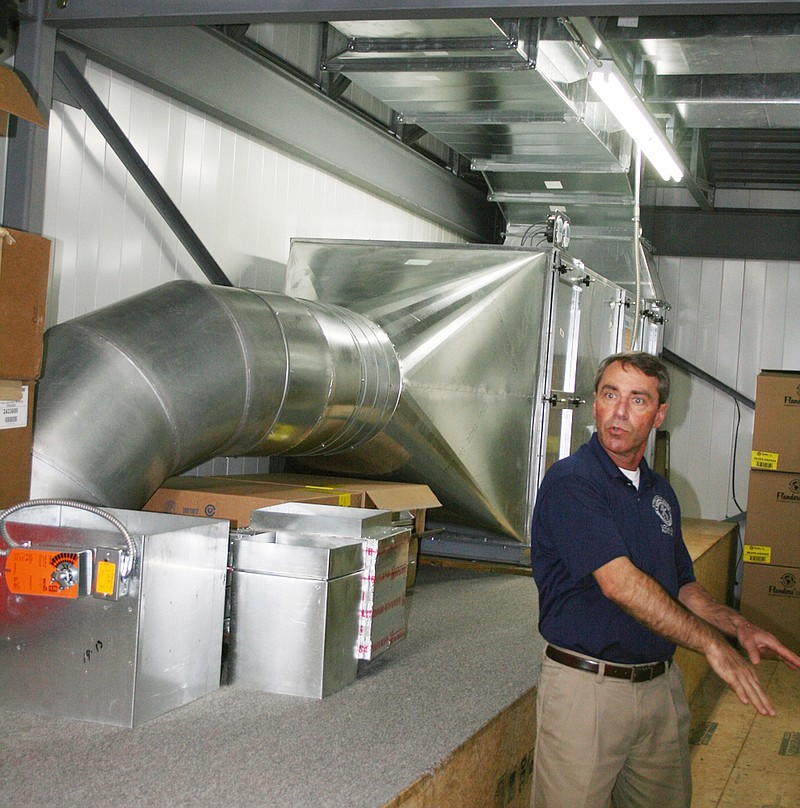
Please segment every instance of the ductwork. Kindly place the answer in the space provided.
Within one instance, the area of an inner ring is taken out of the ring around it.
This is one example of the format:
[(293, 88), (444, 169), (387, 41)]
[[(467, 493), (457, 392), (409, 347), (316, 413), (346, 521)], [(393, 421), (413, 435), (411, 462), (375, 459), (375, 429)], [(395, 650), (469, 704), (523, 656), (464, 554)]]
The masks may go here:
[(535, 491), (547, 465), (586, 437), (592, 381), (598, 360), (621, 346), (626, 328), (623, 290), (556, 248), (541, 249), (408, 243), (295, 240), (291, 245), (284, 295), (177, 281), (48, 329), (35, 416), (31, 497), (66, 498), (107, 506), (139, 509), (166, 478), (218, 456), (283, 455), (293, 470), (424, 483), (439, 497), (447, 521), (527, 544)]
[(358, 447), (383, 429), (395, 411), (402, 387), (399, 360), (386, 334), (365, 317), (339, 307), (262, 292), (177, 281), (49, 329), (45, 336), (45, 367), (38, 389), (31, 497), (61, 496), (107, 506), (140, 508), (164, 479), (216, 456), (332, 453)]

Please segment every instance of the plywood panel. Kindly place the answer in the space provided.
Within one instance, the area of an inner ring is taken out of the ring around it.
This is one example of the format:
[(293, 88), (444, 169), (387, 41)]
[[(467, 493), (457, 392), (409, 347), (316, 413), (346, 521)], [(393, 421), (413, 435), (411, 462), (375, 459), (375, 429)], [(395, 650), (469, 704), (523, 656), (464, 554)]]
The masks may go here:
[(463, 808), (467, 806), (507, 806), (511, 808), (528, 808), (530, 802), (536, 722), (536, 690), (532, 689), (499, 715), (452, 753), (430, 774), (423, 777), (387, 804), (383, 808)]
[[(694, 564), (695, 575), (698, 582), (719, 602), (726, 603), (730, 601), (733, 588), (733, 566), (738, 530), (735, 524), (715, 521), (694, 519), (685, 519), (682, 527), (684, 539)], [(682, 672), (687, 699), (691, 701), (711, 668), (704, 655), (679, 647), (674, 657)]]

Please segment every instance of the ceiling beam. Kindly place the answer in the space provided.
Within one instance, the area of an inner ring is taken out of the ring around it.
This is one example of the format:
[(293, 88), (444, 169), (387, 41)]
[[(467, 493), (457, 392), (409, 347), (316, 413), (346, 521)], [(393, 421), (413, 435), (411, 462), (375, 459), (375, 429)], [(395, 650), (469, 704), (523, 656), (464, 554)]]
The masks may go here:
[(119, 27), (165, 25), (208, 25), (286, 21), (313, 21), (365, 19), (446, 18), (542, 16), (650, 15), (655, 14), (768, 14), (797, 12), (797, 3), (790, 0), (707, 0), (703, 4), (682, 0), (565, 0), (387, 0), (272, 0), (268, 5), (262, 0), (47, 0), (49, 24), (58, 27)]
[(625, 40), (634, 41), (645, 39), (669, 40), (674, 39), (692, 40), (709, 37), (716, 38), (747, 36), (751, 37), (800, 35), (800, 14), (757, 13), (747, 14), (736, 13), (724, 14), (702, 14), (702, 3), (700, 14), (677, 16), (663, 15), (641, 16), (633, 26), (630, 21), (609, 18), (603, 32), (604, 36), (611, 41)]
[(695, 208), (657, 207), (642, 212), (644, 235), (653, 245), (658, 254), (677, 257), (720, 258), (800, 261), (800, 211), (717, 209), (712, 212), (699, 211)]

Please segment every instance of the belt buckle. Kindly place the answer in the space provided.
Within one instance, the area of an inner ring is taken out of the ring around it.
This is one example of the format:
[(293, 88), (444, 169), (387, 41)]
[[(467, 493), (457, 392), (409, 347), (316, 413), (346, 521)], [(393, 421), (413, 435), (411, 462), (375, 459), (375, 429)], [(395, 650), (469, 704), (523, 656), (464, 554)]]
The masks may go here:
[(631, 680), (633, 683), (637, 683), (651, 681), (655, 677), (658, 663), (655, 663), (645, 667), (634, 667), (632, 671)]

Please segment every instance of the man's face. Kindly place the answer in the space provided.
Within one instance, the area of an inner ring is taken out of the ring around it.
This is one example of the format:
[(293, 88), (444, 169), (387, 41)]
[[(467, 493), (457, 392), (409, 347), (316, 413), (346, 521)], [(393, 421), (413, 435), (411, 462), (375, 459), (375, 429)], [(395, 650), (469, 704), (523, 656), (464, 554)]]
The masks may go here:
[(647, 441), (651, 430), (660, 426), (664, 419), (668, 405), (659, 403), (657, 378), (646, 375), (630, 364), (624, 366), (618, 361), (612, 363), (603, 373), (594, 398), (593, 410), (599, 442), (619, 467), (633, 470), (637, 468), (644, 453)]

